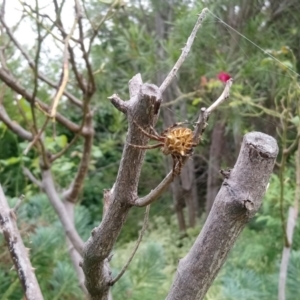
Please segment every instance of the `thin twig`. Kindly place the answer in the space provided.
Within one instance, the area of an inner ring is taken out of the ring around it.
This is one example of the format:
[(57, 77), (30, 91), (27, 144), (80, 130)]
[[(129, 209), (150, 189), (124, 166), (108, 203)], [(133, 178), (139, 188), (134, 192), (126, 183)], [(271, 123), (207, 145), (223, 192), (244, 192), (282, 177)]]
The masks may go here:
[(37, 179), (31, 172), (28, 168), (24, 167), (21, 169), (23, 170), (23, 174), (34, 184), (36, 185), (41, 189), (43, 189), (43, 186), (42, 182)]
[(78, 22), (78, 17), (76, 13), (72, 28), (71, 29), (65, 40), (64, 50), (63, 55), (63, 74), (60, 86), (53, 101), (51, 110), (50, 115), (51, 118), (55, 118), (57, 108), (59, 101), (63, 94), (67, 84), (69, 76), (68, 55), (68, 48), (70, 39), (72, 36), (75, 30), (77, 22)]
[[(92, 46), (93, 42), (99, 31), (101, 27), (108, 18), (110, 13), (111, 13), (116, 4), (120, 1), (119, 0), (115, 0), (110, 6), (106, 13), (99, 22), (95, 29), (92, 23), (89, 19), (88, 19), (90, 23), (92, 28), (93, 28), (93, 35), (91, 36), (89, 45), (87, 53), (90, 53)], [(111, 16), (115, 13), (113, 13), (109, 16)], [(86, 13), (86, 8), (85, 11)]]
[(188, 55), (195, 38), (197, 32), (205, 18), (208, 11), (208, 9), (204, 8), (200, 14), (194, 27), (189, 37), (185, 46), (182, 50), (182, 52), (179, 58), (168, 75), (165, 79), (163, 83), (161, 84), (160, 89), (160, 90), (162, 94), (169, 85), (174, 77), (176, 76), (177, 72)]
[(229, 79), (226, 83), (225, 87), (222, 93), (219, 98), (206, 109), (204, 108), (201, 109), (194, 131), (193, 135), (193, 139), (194, 143), (198, 144), (201, 139), (201, 137), (207, 125), (207, 121), (212, 111), (214, 110), (226, 100), (229, 96), (230, 91), (233, 81), (232, 79)]
[[(76, 63), (75, 59), (75, 55), (72, 47), (69, 44), (68, 49), (70, 57), (70, 60), (72, 68), (74, 74), (79, 87), (84, 93), (86, 89), (86, 87), (81, 74), (79, 72)], [(58, 4), (57, 0), (53, 0), (56, 16), (56, 23), (58, 24), (58, 28), (60, 31), (63, 38), (65, 39), (67, 35), (64, 29), (64, 27), (61, 18), (61, 10)]]
[(127, 269), (133, 258), (136, 252), (137, 251), (143, 236), (146, 230), (148, 225), (149, 213), (150, 209), (150, 205), (149, 205), (146, 207), (144, 220), (143, 224), (139, 237), (131, 254), (128, 260), (120, 272), (115, 278), (111, 280), (110, 285), (113, 286), (123, 275)]
[(23, 152), (24, 155), (27, 155), (30, 150), (36, 143), (40, 138), (45, 129), (48, 124), (49, 120), (49, 116), (47, 116), (46, 120), (43, 125), (41, 129), (39, 131), (34, 137), (34, 138), (27, 146)]
[[(2, 24), (6, 31), (6, 32), (10, 39), (21, 53), (27, 61), (30, 68), (34, 70), (36, 68), (35, 65), (34, 61), (31, 59), (29, 55), (17, 40), (8, 26), (2, 17), (0, 17), (0, 20)], [(73, 95), (67, 91), (64, 91), (64, 95), (74, 104), (79, 107), (82, 107), (82, 102), (77, 98)], [(45, 75), (40, 72), (37, 73), (38, 78), (49, 85), (53, 88), (57, 88), (57, 84), (49, 79)]]
[[(34, 86), (32, 94), (32, 100), (30, 103), (31, 112), (33, 123), (33, 134), (37, 134), (38, 132), (37, 123), (37, 119), (35, 111), (35, 101), (38, 91), (38, 74), (37, 76), (39, 65), (40, 55), (42, 43), (43, 42), (41, 34), (41, 28), (38, 14), (37, 15), (36, 23), (38, 36), (37, 39), (37, 48), (35, 57), (34, 61), (35, 63), (35, 68), (33, 69), (34, 77)], [(35, 0), (36, 10), (38, 12), (39, 12), (38, 0)]]
[(33, 136), (31, 132), (30, 132), (25, 129), (15, 121), (11, 120), (6, 111), (3, 105), (0, 105), (0, 120), (13, 132), (23, 139), (30, 141), (33, 139)]
[(91, 64), (89, 60), (89, 54), (86, 50), (84, 42), (85, 36), (84, 38), (84, 33), (82, 21), (82, 9), (78, 0), (74, 0), (75, 2), (75, 9), (76, 13), (78, 16), (79, 38), (79, 43), (82, 53), (83, 58), (85, 62), (86, 70), (87, 68), (88, 80), (87, 88), (84, 92), (85, 100), (89, 102), (96, 89), (94, 76), (93, 71)]
[(88, 104), (85, 100), (83, 110), (83, 116), (81, 124), (79, 129), (75, 134), (73, 138), (67, 146), (57, 153), (53, 155), (52, 156), (50, 160), (52, 162), (59, 158), (63, 155), (73, 146), (80, 136), (83, 128), (86, 122), (86, 120), (88, 112)]
[(18, 199), (18, 200), (13, 209), (12, 210), (16, 215), (17, 211), (21, 205), (25, 198), (25, 195), (22, 194)]

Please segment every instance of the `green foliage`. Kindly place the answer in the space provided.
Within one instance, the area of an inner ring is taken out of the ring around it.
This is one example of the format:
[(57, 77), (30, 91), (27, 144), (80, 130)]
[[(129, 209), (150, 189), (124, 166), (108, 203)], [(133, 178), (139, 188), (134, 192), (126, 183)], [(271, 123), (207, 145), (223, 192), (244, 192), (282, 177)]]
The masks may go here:
[[(30, 250), (30, 258), (36, 274), (43, 294), (46, 299), (83, 299), (83, 295), (81, 289), (79, 288), (77, 276), (68, 254), (63, 229), (55, 213), (44, 195), (37, 195), (29, 199), (25, 199), (18, 211), (18, 225), (21, 230), (24, 243)], [(2, 236), (1, 235), (0, 244), (1, 253), (0, 260), (1, 267), (0, 274), (0, 299), (7, 299), (16, 300), (22, 298), (22, 291), (15, 271), (10, 270), (12, 265), (9, 255)], [(87, 209), (83, 207), (78, 207), (75, 211), (75, 223), (79, 233), (83, 239), (87, 239), (91, 229), (91, 222), (90, 215)], [(11, 207), (16, 203), (17, 199), (9, 199)]]
[[(162, 271), (165, 265), (163, 249), (158, 243), (150, 242), (147, 244), (142, 246), (130, 266), (128, 270), (112, 290), (113, 294), (113, 298), (118, 300), (127, 299), (139, 300), (140, 299), (163, 299), (165, 292), (163, 289), (159, 288), (165, 281), (165, 276)], [(113, 274), (116, 276), (125, 262), (128, 258), (128, 254), (131, 249), (127, 246), (122, 249), (121, 252), (118, 252), (118, 256), (116, 260), (114, 260), (114, 270)], [(133, 242), (128, 245), (133, 247)]]
[[(177, 77), (180, 90), (183, 94), (193, 92), (171, 107), (161, 107), (162, 113), (168, 109), (177, 117), (181, 117), (181, 102), (186, 104), (186, 119), (194, 121), (201, 106), (208, 106), (220, 93), (224, 85), (215, 77), (222, 70), (232, 74), (234, 81), (229, 104), (225, 104), (218, 115), (212, 116), (201, 146), (201, 157), (206, 156), (210, 142), (210, 132), (216, 119), (226, 119), (226, 132), (227, 146), (224, 151), (224, 157), (233, 157), (237, 147), (233, 140), (237, 136), (253, 130), (265, 132), (277, 137), (282, 147), (281, 114), (284, 110), (281, 102), (292, 110), (289, 115), (287, 141), (291, 142), (295, 139), (299, 125), (299, 87), (295, 75), (291, 76), (289, 69), (299, 71), (298, 18), (292, 10), (270, 23), (268, 10), (249, 17), (245, 17), (237, 29), (262, 48), (263, 52), (225, 26), (209, 14), (198, 34), (192, 49)], [(128, 99), (128, 80), (137, 73), (141, 73), (144, 81), (159, 83), (157, 73), (167, 74), (180, 54), (199, 13), (203, 8), (203, 1), (153, 1), (132, 1), (123, 9), (116, 8), (102, 27), (91, 50), (91, 58), (95, 73), (97, 92), (91, 104), (95, 108), (94, 121), (95, 137), (89, 169), (82, 195), (81, 203), (76, 208), (75, 214), (76, 228), (84, 240), (88, 238), (92, 227), (100, 223), (103, 211), (102, 195), (103, 189), (111, 188), (116, 177), (127, 130), (127, 119), (109, 103), (107, 97), (117, 91), (124, 100)], [(14, 197), (25, 194), (26, 198), (18, 213), (18, 223), (27, 246), (31, 248), (30, 256), (46, 299), (83, 299), (66, 247), (62, 227), (48, 201), (22, 174), (22, 166), (29, 168), (38, 179), (40, 175), (39, 159), (35, 151), (31, 150), (27, 156), (22, 155), (29, 143), (18, 139), (4, 124), (0, 122), (0, 180), (7, 196)], [(278, 272), (283, 244), (282, 221), (280, 215), (280, 179), (276, 168), (261, 209), (242, 234), (218, 277), (206, 296), (206, 300), (265, 299), (275, 299), (277, 294)], [(186, 236), (179, 236), (170, 194), (166, 193), (151, 208), (149, 229), (136, 256), (126, 273), (113, 288), (113, 299), (164, 299), (170, 286), (179, 259), (186, 254), (199, 232), (203, 221), (199, 222), (195, 229), (189, 229)], [(131, 253), (143, 218), (143, 210), (135, 208), (131, 210), (117, 243), (111, 264), (114, 276), (119, 272)], [(22, 299), (22, 292), (2, 237), (0, 237), (0, 299)], [(82, 155), (82, 142), (80, 138), (73, 147), (53, 164), (52, 170), (55, 180), (61, 188), (68, 186), (73, 179)], [(147, 151), (139, 186), (139, 195), (145, 195), (159, 183), (165, 174), (164, 157), (158, 150)], [(300, 230), (296, 227), (293, 243), (293, 250), (288, 271), (287, 300), (294, 300), (299, 293), (300, 277)], [(3, 102), (10, 117), (21, 125), (32, 121), (30, 105), (22, 98), (17, 100), (12, 91), (7, 90)], [(56, 123), (56, 138), (51, 129), (46, 131), (44, 139), (48, 151), (53, 154), (64, 148), (75, 135)], [(284, 178), (284, 201), (282, 209), (285, 216), (294, 196), (295, 181), (293, 153), (288, 158)], [(33, 74), (10, 48), (6, 50), (11, 57), (8, 63), (26, 89), (32, 90)], [(204, 3), (217, 15), (234, 27), (228, 12), (242, 3), (238, 0), (209, 0)], [(85, 11), (90, 20), (98, 22), (106, 13), (113, 0), (91, 0), (85, 1)], [(157, 38), (155, 22), (158, 11), (172, 3), (172, 19), (168, 21), (165, 39)], [(40, 67), (51, 80), (58, 83), (61, 66), (61, 56), (40, 62)], [(82, 113), (76, 109), (70, 111), (68, 101), (62, 101), (58, 110), (70, 120), (78, 124), (82, 121)], [(49, 104), (54, 91), (41, 84), (37, 95)], [(80, 96), (71, 74), (68, 87), (75, 95)], [(41, 112), (37, 112), (38, 125), (44, 123), (45, 115)], [(281, 64), (268, 57), (267, 52), (282, 62)], [(162, 59), (157, 50), (161, 49), (166, 53)], [(259, 5), (259, 1), (254, 2), (249, 11)], [(93, 32), (84, 32), (88, 38)], [(11, 207), (17, 201), (13, 197)], [(163, 126), (158, 122), (158, 131)]]

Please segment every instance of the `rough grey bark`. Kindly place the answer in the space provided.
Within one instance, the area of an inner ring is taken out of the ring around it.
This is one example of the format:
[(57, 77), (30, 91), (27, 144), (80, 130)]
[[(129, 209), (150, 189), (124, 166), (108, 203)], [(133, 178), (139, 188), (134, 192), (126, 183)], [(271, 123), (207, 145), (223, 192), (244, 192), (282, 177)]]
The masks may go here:
[[(82, 269), (80, 266), (80, 262), (82, 261), (82, 257), (76, 249), (68, 237), (66, 237), (67, 246), (70, 257), (77, 275), (78, 280), (79, 284), (80, 287), (85, 294), (85, 295), (89, 295), (84, 284), (84, 274)], [(69, 201), (64, 201), (63, 203), (70, 220), (74, 225), (74, 215), (75, 203), (73, 203)]]
[(212, 207), (214, 201), (219, 189), (220, 177), (219, 171), (221, 166), (221, 161), (224, 143), (223, 144), (224, 139), (225, 129), (225, 124), (219, 121), (215, 125), (212, 132), (211, 139), (210, 151), (209, 155), (208, 174), (207, 183), (206, 206), (206, 214), (208, 215)]
[(15, 213), (9, 206), (0, 184), (0, 227), (6, 241), (8, 248), (10, 254), (23, 289), (26, 299), (31, 300), (44, 300), (32, 266), (29, 258), (28, 251), (29, 249), (24, 246), (21, 236), (16, 224), (16, 217)]
[(145, 128), (155, 123), (161, 101), (161, 93), (157, 86), (150, 84), (142, 84), (141, 76), (135, 76), (131, 81), (130, 86), (139, 87), (138, 91), (130, 87), (131, 97), (129, 101), (123, 102), (116, 97), (111, 98), (112, 103), (119, 109), (126, 113), (129, 124), (128, 133), (116, 181), (110, 192), (109, 202), (107, 210), (100, 225), (92, 230), (92, 234), (84, 248), (84, 257), (82, 266), (85, 274), (85, 284), (89, 292), (92, 299), (107, 299), (111, 280), (111, 275), (107, 265), (110, 253), (126, 219), (129, 211), (134, 201), (137, 197), (138, 182), (145, 152), (128, 144), (142, 145), (146, 145), (149, 139), (141, 131), (133, 121)]
[(182, 300), (203, 299), (205, 295), (226, 259), (229, 252), (244, 227), (251, 217), (253, 217), (259, 208), (275, 163), (278, 152), (278, 147), (275, 139), (265, 134), (257, 132), (253, 132), (245, 135), (239, 157), (233, 169), (229, 175), (224, 181), (222, 187), (217, 196), (211, 211), (202, 230), (194, 244), (188, 253), (179, 263), (173, 284), (167, 297), (168, 300), (173, 300), (178, 299)]

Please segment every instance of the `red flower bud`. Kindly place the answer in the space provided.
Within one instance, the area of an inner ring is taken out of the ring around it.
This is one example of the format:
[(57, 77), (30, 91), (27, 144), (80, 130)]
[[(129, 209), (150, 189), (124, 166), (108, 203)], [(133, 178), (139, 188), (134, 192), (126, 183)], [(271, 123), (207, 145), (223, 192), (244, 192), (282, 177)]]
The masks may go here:
[(219, 73), (217, 77), (219, 80), (225, 83), (232, 77), (227, 73), (223, 71)]

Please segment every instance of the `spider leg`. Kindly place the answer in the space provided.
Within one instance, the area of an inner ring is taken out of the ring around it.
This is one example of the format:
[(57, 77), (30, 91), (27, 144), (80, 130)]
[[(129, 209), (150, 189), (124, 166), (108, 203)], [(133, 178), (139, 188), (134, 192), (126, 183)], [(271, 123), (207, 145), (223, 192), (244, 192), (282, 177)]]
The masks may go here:
[[(138, 127), (140, 131), (144, 133), (144, 135), (145, 135), (150, 138), (155, 140), (160, 141), (162, 142), (164, 139), (164, 138), (159, 136), (158, 133), (156, 136), (156, 131), (154, 130), (155, 135), (153, 134), (149, 133), (144, 129), (134, 120), (133, 121), (137, 127)], [(153, 130), (152, 128), (150, 127), (151, 130)]]
[(171, 126), (164, 130), (161, 134), (162, 136), (168, 132), (172, 129), (182, 125), (185, 124), (189, 123), (190, 122), (179, 122), (175, 123)]
[(151, 149), (158, 148), (163, 146), (165, 145), (161, 143), (152, 145), (146, 145), (144, 146), (140, 145), (136, 145), (128, 143), (130, 146), (141, 149)]
[(156, 130), (155, 130), (153, 126), (150, 126), (150, 128), (156, 136), (160, 137), (160, 136)]
[(183, 166), (183, 162), (182, 157), (181, 155), (172, 155), (173, 160), (173, 164), (172, 175), (173, 179), (180, 174), (181, 170)]
[(173, 164), (172, 170), (172, 174), (173, 180), (174, 178), (176, 175), (175, 176), (175, 171), (177, 163), (177, 157), (176, 156), (172, 154)]

